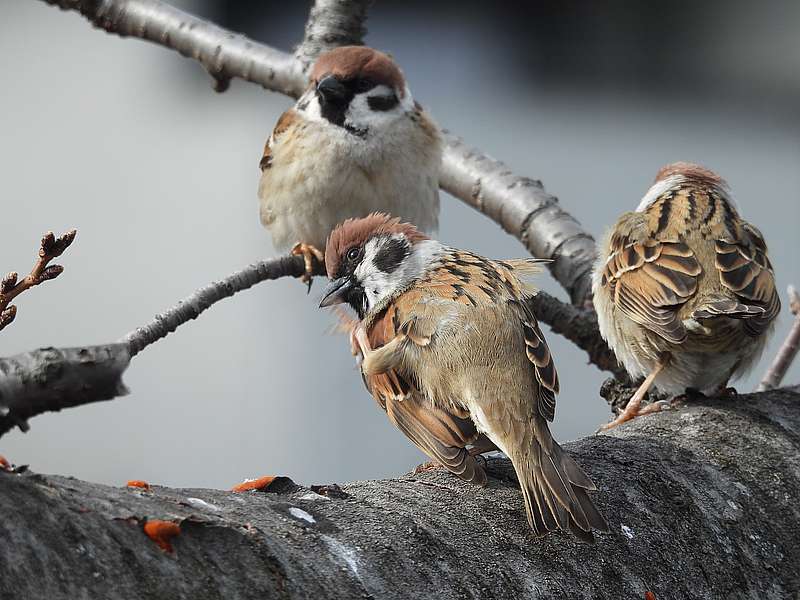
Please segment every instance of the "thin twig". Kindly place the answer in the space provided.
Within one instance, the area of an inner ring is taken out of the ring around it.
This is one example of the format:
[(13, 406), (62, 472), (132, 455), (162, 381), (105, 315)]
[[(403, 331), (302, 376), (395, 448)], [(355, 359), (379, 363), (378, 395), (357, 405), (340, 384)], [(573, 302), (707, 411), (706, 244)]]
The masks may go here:
[[(174, 331), (181, 325), (194, 319), (217, 302), (249, 288), (263, 281), (285, 277), (300, 277), (306, 271), (302, 256), (289, 255), (255, 263), (220, 280), (207, 285), (179, 302), (167, 311), (158, 315), (149, 323), (129, 333), (119, 341), (129, 344), (131, 358), (146, 347)], [(314, 274), (319, 275), (324, 273), (322, 265), (314, 259)]]
[[(174, 8), (158, 0), (42, 0), (49, 4), (78, 11), (91, 22), (111, 33), (145, 39), (177, 51), (200, 62), (218, 82), (217, 90), (224, 90), (231, 78), (240, 78), (295, 98), (301, 94), (306, 82), (302, 71), (319, 52), (340, 43), (359, 44), (368, 1), (316, 0), (303, 43), (298, 48), (296, 57), (251, 40)], [(488, 216), (521, 241), (535, 257), (554, 259), (549, 266), (553, 275), (569, 294), (573, 304), (582, 305), (590, 296), (590, 274), (595, 254), (594, 240), (575, 219), (559, 206), (555, 197), (545, 192), (540, 182), (513, 174), (504, 164), (465, 144), (455, 136), (448, 134), (440, 181), (441, 188)]]
[(60, 256), (71, 244), (74, 240), (77, 232), (74, 228), (57, 238), (52, 232), (45, 233), (41, 241), (37, 261), (28, 275), (19, 281), (17, 272), (9, 272), (0, 283), (0, 331), (10, 324), (14, 319), (17, 313), (17, 307), (10, 304), (17, 296), (29, 289), (46, 281), (54, 279), (60, 275), (64, 269), (62, 265), (48, 265), (52, 260)]
[(789, 298), (789, 306), (792, 313), (795, 317), (789, 332), (778, 352), (756, 391), (763, 391), (777, 388), (781, 383), (786, 373), (800, 350), (800, 294), (797, 289), (790, 285), (787, 291)]

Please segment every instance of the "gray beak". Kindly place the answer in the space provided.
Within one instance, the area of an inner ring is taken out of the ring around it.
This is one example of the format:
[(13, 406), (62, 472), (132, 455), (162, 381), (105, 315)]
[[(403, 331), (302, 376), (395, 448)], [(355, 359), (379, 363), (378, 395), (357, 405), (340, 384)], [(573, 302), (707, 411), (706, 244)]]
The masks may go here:
[(344, 103), (348, 94), (348, 91), (344, 84), (332, 75), (328, 75), (321, 80), (317, 85), (317, 92), (325, 103), (334, 104), (339, 104)]
[(352, 286), (351, 281), (349, 277), (341, 277), (330, 282), (326, 288), (325, 288), (323, 297), (319, 305), (320, 308), (331, 306), (347, 302), (346, 296)]

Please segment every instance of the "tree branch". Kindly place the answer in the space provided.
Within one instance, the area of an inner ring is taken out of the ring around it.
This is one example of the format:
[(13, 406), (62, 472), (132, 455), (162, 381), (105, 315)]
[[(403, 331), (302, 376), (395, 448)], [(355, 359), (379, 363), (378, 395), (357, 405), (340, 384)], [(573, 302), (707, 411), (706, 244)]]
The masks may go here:
[(581, 305), (591, 297), (591, 272), (595, 258), (595, 243), (592, 237), (582, 229), (579, 223), (559, 206), (558, 199), (546, 192), (540, 181), (515, 175), (502, 163), (466, 145), (452, 134), (446, 133), (446, 144), (440, 180), (441, 188), (486, 215), (519, 240), (534, 257), (553, 259), (548, 266), (556, 279), (569, 294), (574, 304)]
[(48, 4), (79, 12), (95, 26), (122, 37), (136, 37), (164, 46), (200, 63), (215, 80), (215, 89), (220, 92), (227, 89), (230, 79), (237, 78), (262, 85), (266, 89), (298, 98), (307, 83), (299, 64), (292, 55), (255, 42), (243, 35), (234, 33), (157, 0), (42, 0)]
[[(215, 303), (264, 281), (286, 277), (300, 277), (305, 271), (303, 257), (288, 255), (283, 257), (257, 262), (220, 280), (207, 285), (181, 301), (164, 313), (156, 315), (153, 321), (127, 334), (120, 341), (129, 345), (131, 357), (135, 356), (146, 347), (173, 332), (181, 325), (196, 318)], [(320, 275), (324, 273), (323, 266), (314, 260), (315, 274)]]
[(800, 294), (793, 286), (789, 286), (787, 291), (789, 298), (789, 307), (795, 318), (788, 334), (758, 387), (756, 391), (763, 391), (777, 388), (781, 383), (786, 373), (800, 350)]
[(313, 63), (320, 54), (336, 47), (348, 45), (362, 45), (367, 32), (365, 24), (367, 19), (367, 12), (373, 0), (315, 0), (306, 23), (304, 38), (295, 52), (295, 57), (301, 65), (303, 72), (307, 72)]
[(45, 348), (0, 360), (0, 437), (18, 425), (23, 432), (28, 430), (27, 420), (40, 414), (114, 398), (127, 393), (121, 377), (129, 363), (130, 357), (127, 344), (110, 344), (112, 345), (77, 348)]
[[(157, 0), (42, 0), (65, 9), (77, 10), (94, 24), (112, 33), (146, 39), (177, 51), (200, 62), (217, 80), (224, 82), (216, 88), (225, 89), (227, 80), (234, 77), (257, 83), (267, 89), (297, 97), (304, 87), (303, 67), (315, 58), (317, 52), (340, 43), (360, 44), (369, 1), (316, 0), (303, 42), (298, 49), (298, 59), (192, 16)], [(556, 198), (545, 192), (540, 182), (512, 174), (506, 166), (475, 149), (469, 148), (455, 136), (448, 134), (441, 176), (441, 188), (488, 216), (521, 241), (535, 257), (553, 259), (550, 268), (553, 275), (571, 296), (572, 302), (581, 306), (590, 295), (590, 274), (595, 254), (593, 238), (565, 211), (559, 207)]]
[[(263, 490), (238, 493), (210, 489), (116, 488), (55, 476), (0, 471), (0, 539), (20, 542), (0, 545), (0, 596), (27, 598), (251, 598), (529, 598), (644, 598), (649, 591), (659, 600), (795, 598), (800, 591), (797, 499), (800, 495), (800, 393), (778, 389), (733, 401), (711, 400), (636, 420), (607, 435), (593, 436), (565, 446), (599, 486), (593, 498), (610, 523), (611, 533), (597, 535), (597, 545), (585, 545), (566, 533), (532, 538), (525, 519), (521, 496), (507, 459), (488, 457), (489, 483), (484, 489), (461, 481), (441, 469), (391, 479), (309, 489), (278, 477)], [(167, 541), (158, 530), (179, 534)], [(132, 474), (119, 473), (120, 484)]]
[[(215, 303), (265, 280), (288, 276), (297, 277), (305, 272), (303, 257), (297, 256), (286, 256), (255, 263), (219, 281), (203, 287), (162, 314), (156, 315), (153, 321), (129, 333), (118, 343), (80, 348), (46, 348), (0, 360), (0, 437), (18, 425), (24, 431), (28, 430), (28, 419), (41, 414), (109, 399), (128, 393), (121, 379), (131, 359), (149, 345), (173, 332), (179, 326), (197, 317)], [(322, 274), (323, 267), (315, 262), (316, 274)]]
[(538, 320), (549, 325), (553, 332), (563, 336), (588, 353), (588, 361), (602, 370), (610, 372), (618, 378), (623, 380), (628, 379), (625, 370), (618, 362), (614, 354), (600, 335), (595, 310), (583, 308), (562, 302), (556, 298), (540, 290), (530, 301), (531, 306)]

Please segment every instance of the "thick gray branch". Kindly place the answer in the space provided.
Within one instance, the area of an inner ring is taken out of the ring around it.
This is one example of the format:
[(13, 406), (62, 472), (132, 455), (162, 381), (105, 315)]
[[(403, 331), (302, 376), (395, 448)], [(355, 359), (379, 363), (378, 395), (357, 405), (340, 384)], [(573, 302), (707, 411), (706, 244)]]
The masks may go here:
[(595, 244), (593, 238), (583, 230), (578, 222), (560, 207), (557, 199), (545, 191), (542, 182), (515, 175), (502, 163), (466, 145), (458, 137), (448, 134), (440, 182), (441, 188), (462, 200), (501, 225), (503, 229), (521, 241), (534, 257), (554, 259), (549, 266), (553, 275), (569, 294), (574, 304), (582, 304), (591, 297), (590, 274), (595, 257)]
[[(708, 401), (676, 411), (640, 418), (609, 435), (590, 437), (566, 446), (599, 487), (593, 497), (610, 522), (611, 533), (598, 535), (594, 547), (565, 534), (535, 539), (528, 534), (520, 495), (507, 460), (490, 458), (488, 487), (478, 489), (439, 469), (387, 480), (350, 483), (323, 496), (283, 479), (265, 491), (236, 494), (219, 490), (154, 488), (151, 493), (86, 483), (65, 477), (0, 473), (0, 539), (10, 542), (0, 544), (0, 596), (26, 598), (309, 598), (432, 598), (643, 599), (648, 590), (659, 600), (795, 598), (800, 591), (800, 507), (800, 393), (779, 390), (728, 401)], [(174, 554), (166, 554), (142, 532), (145, 518), (179, 522), (181, 535), (173, 539)], [(132, 474), (119, 473), (120, 484)]]
[(123, 37), (131, 36), (147, 40), (177, 51), (184, 56), (199, 61), (215, 80), (217, 91), (224, 91), (232, 77), (259, 84), (268, 89), (298, 98), (305, 86), (305, 77), (296, 60), (289, 54), (252, 41), (243, 35), (234, 33), (157, 0), (43, 0), (62, 9), (78, 11), (96, 26)]
[(7, 358), (0, 358), (0, 436), (18, 426), (24, 431), (28, 430), (27, 420), (33, 416), (62, 409), (110, 399), (126, 393), (126, 389), (122, 382), (122, 375), (129, 363), (130, 356), (127, 344), (110, 344), (112, 345), (77, 348), (45, 348)]
[(366, 32), (367, 12), (373, 0), (315, 0), (306, 23), (304, 39), (295, 52), (295, 56), (300, 63), (304, 72), (308, 70), (319, 54), (339, 46), (352, 45), (362, 45)]
[[(307, 27), (305, 40), (297, 50), (299, 59), (225, 30), (217, 26), (177, 10), (158, 0), (43, 0), (66, 9), (78, 10), (93, 23), (111, 32), (148, 39), (200, 61), (213, 76), (224, 83), (233, 76), (257, 83), (268, 89), (297, 97), (304, 87), (303, 66), (313, 59), (319, 51), (340, 43), (360, 44), (368, 1), (317, 0)], [(578, 222), (559, 206), (556, 198), (545, 192), (540, 182), (512, 174), (505, 165), (464, 144), (455, 136), (448, 134), (440, 187), (488, 216), (521, 241), (535, 257), (555, 259), (550, 267), (554, 276), (567, 291), (575, 304), (582, 304), (590, 295), (590, 272), (594, 258), (594, 241)]]

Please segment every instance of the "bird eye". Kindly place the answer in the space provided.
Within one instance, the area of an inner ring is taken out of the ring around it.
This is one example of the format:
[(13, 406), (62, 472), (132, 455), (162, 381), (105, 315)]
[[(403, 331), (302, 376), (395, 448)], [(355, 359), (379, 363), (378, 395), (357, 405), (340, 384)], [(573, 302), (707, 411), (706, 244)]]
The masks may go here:
[(360, 253), (360, 249), (357, 247), (353, 247), (348, 250), (346, 254), (346, 258), (350, 261), (355, 261), (358, 257)]

